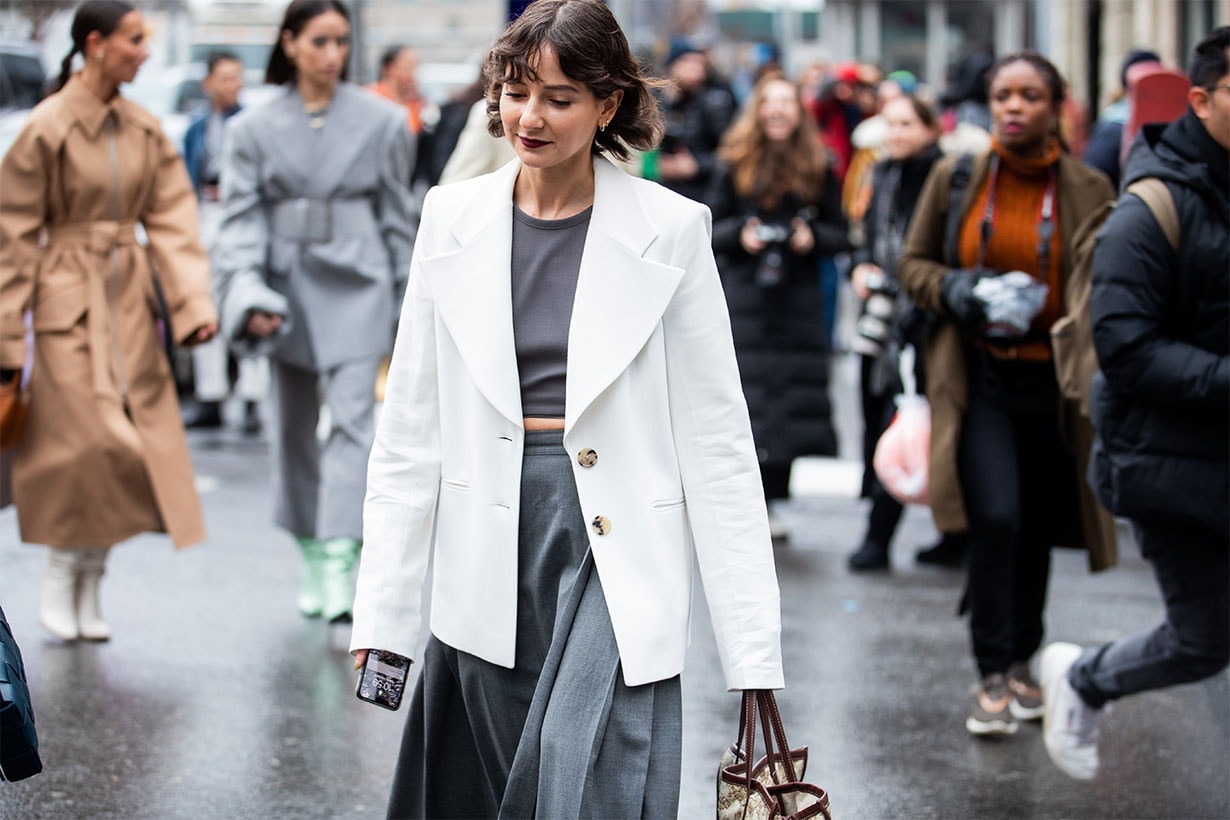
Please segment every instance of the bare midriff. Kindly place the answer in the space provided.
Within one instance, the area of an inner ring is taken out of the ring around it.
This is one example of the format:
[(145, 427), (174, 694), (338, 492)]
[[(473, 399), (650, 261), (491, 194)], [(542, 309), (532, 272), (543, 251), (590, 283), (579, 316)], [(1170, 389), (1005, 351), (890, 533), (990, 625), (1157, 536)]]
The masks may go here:
[(561, 418), (526, 417), (523, 419), (525, 431), (563, 430), (565, 426), (565, 421)]

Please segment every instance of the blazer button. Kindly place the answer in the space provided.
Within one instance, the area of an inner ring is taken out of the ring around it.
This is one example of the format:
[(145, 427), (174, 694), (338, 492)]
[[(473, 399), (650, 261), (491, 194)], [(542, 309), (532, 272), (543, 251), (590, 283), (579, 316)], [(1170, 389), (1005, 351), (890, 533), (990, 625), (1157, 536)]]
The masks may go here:
[(596, 451), (590, 448), (587, 448), (580, 451), (577, 457), (578, 463), (585, 468), (591, 468), (597, 463), (598, 457)]
[(599, 535), (605, 535), (610, 533), (612, 526), (610, 519), (605, 516), (599, 515), (594, 518), (591, 524), (592, 529)]

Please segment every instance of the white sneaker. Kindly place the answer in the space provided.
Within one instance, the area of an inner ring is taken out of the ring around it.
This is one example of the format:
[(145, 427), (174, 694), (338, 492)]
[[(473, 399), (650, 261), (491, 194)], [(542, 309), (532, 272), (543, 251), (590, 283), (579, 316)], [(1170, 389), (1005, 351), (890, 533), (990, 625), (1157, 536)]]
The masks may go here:
[(1068, 681), (1069, 670), (1082, 653), (1082, 648), (1074, 644), (1058, 642), (1046, 646), (1040, 656), (1040, 680), (1044, 699), (1043, 736), (1046, 749), (1053, 762), (1064, 772), (1074, 779), (1091, 781), (1097, 773), (1099, 765), (1097, 745), (1100, 719), (1104, 710), (1087, 705)]

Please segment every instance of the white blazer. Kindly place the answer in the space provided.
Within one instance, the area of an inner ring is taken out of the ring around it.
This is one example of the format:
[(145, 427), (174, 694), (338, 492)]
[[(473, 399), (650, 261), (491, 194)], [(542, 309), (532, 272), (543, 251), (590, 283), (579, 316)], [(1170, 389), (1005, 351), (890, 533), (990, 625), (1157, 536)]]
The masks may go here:
[[(682, 671), (688, 641), (694, 544), (728, 689), (782, 688), (779, 595), (759, 470), (733, 348), (727, 310), (711, 248), (709, 210), (656, 184), (629, 176), (604, 159), (596, 159), (594, 205), (581, 263), (569, 333), (564, 444), (569, 453), (592, 550), (618, 644), (625, 682), (632, 686), (669, 678)], [(431, 190), (426, 198), (368, 475), (363, 548), (354, 613), (351, 648), (378, 648), (412, 656), (420, 641), (423, 584), (434, 542), (431, 630), (443, 643), (508, 668), (515, 662), (519, 493), (524, 433), (511, 310), (512, 187), (521, 166), (517, 160), (490, 175)]]

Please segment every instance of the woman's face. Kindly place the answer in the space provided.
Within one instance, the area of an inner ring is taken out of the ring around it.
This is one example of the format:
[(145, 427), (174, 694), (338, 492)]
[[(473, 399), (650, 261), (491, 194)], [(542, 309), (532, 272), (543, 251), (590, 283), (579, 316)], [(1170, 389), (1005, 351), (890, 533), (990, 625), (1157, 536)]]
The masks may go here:
[(104, 38), (100, 36), (98, 45), (93, 54), (102, 54), (101, 65), (103, 75), (119, 83), (128, 83), (133, 81), (141, 66), (149, 55), (148, 40), (144, 21), (141, 12), (134, 10), (123, 16), (112, 34)]
[(283, 49), (295, 68), (299, 79), (319, 87), (332, 87), (338, 82), (348, 61), (351, 42), (349, 25), (345, 17), (336, 11), (328, 10), (310, 19), (296, 36), (287, 31), (283, 32)]
[(1051, 91), (1042, 73), (1027, 61), (1016, 61), (1003, 66), (994, 77), (989, 87), (989, 105), (994, 131), (999, 142), (1004, 148), (1025, 155), (1042, 153), (1058, 123), (1058, 114)]
[(897, 97), (885, 104), (882, 112), (887, 124), (885, 145), (890, 159), (901, 160), (914, 156), (936, 141), (938, 135), (922, 121), (911, 101), (904, 97)]
[(766, 136), (770, 141), (777, 142), (785, 141), (792, 137), (799, 125), (801, 112), (795, 87), (789, 80), (771, 80), (764, 86), (762, 95), (758, 108), (757, 115)]
[(616, 91), (607, 99), (599, 99), (582, 83), (572, 80), (563, 73), (553, 47), (544, 43), (536, 66), (537, 78), (522, 77), (519, 82), (504, 82), (500, 95), (499, 108), (505, 135), (525, 167), (546, 170), (588, 166), (595, 133), (601, 123), (608, 123), (622, 98), (622, 91)]

